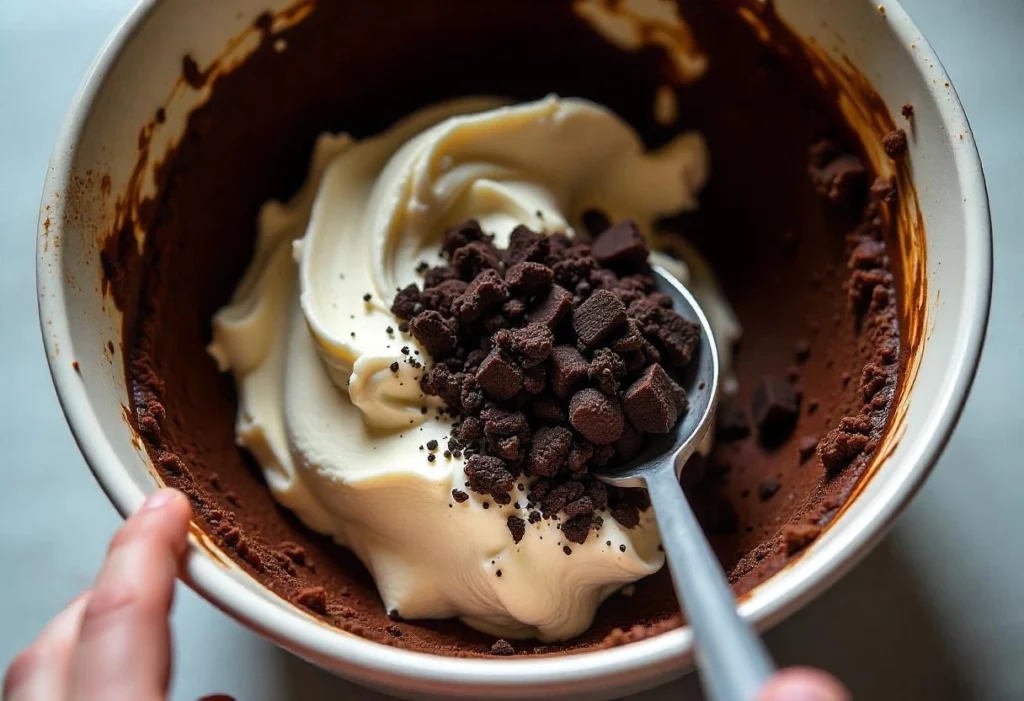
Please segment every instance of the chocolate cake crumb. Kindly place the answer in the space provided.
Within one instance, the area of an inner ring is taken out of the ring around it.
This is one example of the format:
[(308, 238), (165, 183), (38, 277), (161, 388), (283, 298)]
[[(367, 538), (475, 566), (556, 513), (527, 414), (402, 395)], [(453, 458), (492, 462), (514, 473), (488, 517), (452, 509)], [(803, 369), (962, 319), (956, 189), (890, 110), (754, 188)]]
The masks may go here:
[(572, 433), (562, 426), (543, 426), (536, 431), (533, 436), (533, 444), (529, 454), (529, 466), (533, 475), (551, 476), (563, 465), (569, 452), (572, 441)]
[(479, 494), (497, 497), (505, 494), (512, 489), (514, 482), (513, 476), (506, 468), (505, 462), (498, 458), (480, 455), (474, 455), (467, 461), (465, 471), (470, 481), (470, 489)]
[(869, 434), (872, 428), (870, 418), (859, 416), (857, 417), (842, 417), (837, 427), (828, 432), (818, 445), (817, 451), (828, 473), (834, 475), (845, 467), (863, 452), (869, 441)]
[[(450, 263), (425, 270), (422, 290), (414, 284), (397, 292), (392, 309), (432, 357), (433, 364), (420, 380), (424, 393), (443, 399), (447, 412), (462, 421), (453, 432), (446, 457), (465, 450), (467, 488), (502, 505), (511, 503), (510, 491), (524, 475), (529, 492), (530, 523), (543, 518), (557, 519), (566, 541), (580, 544), (604, 522), (595, 512), (608, 508), (623, 527), (635, 527), (649, 503), (644, 490), (609, 490), (588, 475), (589, 469), (615, 460), (626, 462), (641, 452), (647, 434), (669, 433), (687, 407), (686, 392), (675, 382), (689, 366), (700, 339), (700, 327), (673, 312), (671, 298), (657, 291), (647, 263), (649, 249), (633, 221), (603, 227), (594, 243), (587, 236), (542, 235), (520, 225), (511, 232), (507, 249), (498, 249), (473, 221), (446, 231), (442, 254)], [(525, 524), (517, 515), (507, 520), (514, 537)], [(428, 442), (431, 460), (438, 445)]]
[(419, 314), (410, 320), (410, 329), (412, 334), (435, 360), (444, 360), (455, 347), (457, 340), (456, 334), (457, 328), (455, 323), (445, 318), (440, 312), (428, 310)]
[(453, 489), (451, 493), (453, 498), (455, 502), (459, 503), (463, 503), (469, 499), (469, 495), (466, 493), (458, 489)]
[(505, 639), (499, 639), (491, 646), (490, 650), (491, 654), (498, 656), (510, 656), (515, 654), (515, 651), (512, 645)]
[(572, 549), (568, 546), (563, 546), (562, 549), (563, 553), (568, 556), (572, 554)]
[(907, 134), (901, 127), (891, 131), (884, 137), (882, 142), (885, 153), (891, 158), (895, 160), (900, 158), (906, 153), (908, 146)]
[(810, 524), (788, 524), (783, 528), (782, 535), (782, 541), (784, 552), (787, 556), (792, 556), (806, 548), (809, 545), (819, 536), (822, 530), (821, 527)]
[(904, 104), (901, 108), (901, 113), (903, 117), (909, 120), (914, 116), (914, 106), (909, 102)]
[(385, 630), (391, 637), (396, 638), (402, 637), (403, 633), (402, 629), (396, 625), (392, 624), (387, 626), (386, 626)]
[(526, 523), (523, 519), (513, 515), (507, 518), (507, 526), (512, 536), (514, 543), (518, 544), (521, 541), (525, 534), (525, 527)]
[(320, 614), (327, 614), (327, 597), (326, 590), (322, 587), (313, 587), (303, 588), (297, 592), (294, 599), (296, 603)]

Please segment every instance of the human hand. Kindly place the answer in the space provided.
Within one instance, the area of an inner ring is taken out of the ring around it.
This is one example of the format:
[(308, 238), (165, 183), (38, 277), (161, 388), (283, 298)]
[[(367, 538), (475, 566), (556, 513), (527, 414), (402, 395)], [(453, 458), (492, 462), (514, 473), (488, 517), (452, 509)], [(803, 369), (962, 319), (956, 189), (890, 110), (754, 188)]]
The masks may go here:
[(43, 629), (39, 637), (12, 662), (5, 676), (3, 691), (4, 701), (72, 701), (100, 699), (104, 701), (162, 701), (166, 696), (170, 673), (171, 643), (168, 616), (173, 599), (175, 580), (186, 548), (190, 511), (188, 500), (176, 490), (162, 489), (148, 497), (139, 510), (116, 532), (94, 586), (77, 597)]
[(761, 690), (756, 701), (849, 701), (853, 696), (832, 676), (820, 670), (809, 668), (789, 668), (776, 673)]
[[(172, 489), (163, 489), (150, 496), (115, 535), (93, 588), (79, 595), (47, 625), (35, 641), (12, 661), (4, 679), (3, 696), (4, 701), (75, 701), (100, 698), (106, 701), (162, 701), (166, 696), (169, 679), (171, 651), (168, 616), (173, 599), (175, 579), (186, 548), (190, 508), (184, 496)], [(757, 701), (846, 701), (852, 697), (833, 677), (815, 669), (791, 668), (775, 674), (757, 696)]]

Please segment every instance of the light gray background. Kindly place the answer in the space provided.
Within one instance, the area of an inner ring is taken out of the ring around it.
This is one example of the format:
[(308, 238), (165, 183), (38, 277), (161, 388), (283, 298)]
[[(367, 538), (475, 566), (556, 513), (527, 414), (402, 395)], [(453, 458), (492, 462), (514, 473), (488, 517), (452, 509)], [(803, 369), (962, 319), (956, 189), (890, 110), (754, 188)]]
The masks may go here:
[[(1020, 446), (1024, 425), (1024, 313), (1024, 172), (1024, 97), (1024, 2), (1020, 0), (903, 0), (906, 7), (935, 46), (963, 100), (981, 151), (989, 186), (995, 234), (995, 293), (987, 343), (974, 389), (956, 433), (931, 479), (890, 535), (860, 566), (822, 597), (766, 636), (779, 663), (819, 665), (840, 676), (863, 699), (1024, 699), (1024, 548), (1022, 541), (1024, 478)], [(0, 665), (4, 666), (75, 593), (89, 585), (109, 537), (121, 522), (88, 471), (66, 427), (50, 383), (37, 324), (34, 279), (34, 240), (37, 210), (48, 158), (64, 113), (87, 66), (133, 0), (0, 0), (0, 442), (6, 454), (4, 486), (0, 488)], [(339, 680), (276, 648), (225, 617), (185, 587), (180, 585), (174, 619), (176, 651), (173, 698), (190, 701), (213, 691), (233, 694), (240, 701), (291, 699), (386, 699)], [(635, 699), (699, 699), (698, 683), (693, 676)]]

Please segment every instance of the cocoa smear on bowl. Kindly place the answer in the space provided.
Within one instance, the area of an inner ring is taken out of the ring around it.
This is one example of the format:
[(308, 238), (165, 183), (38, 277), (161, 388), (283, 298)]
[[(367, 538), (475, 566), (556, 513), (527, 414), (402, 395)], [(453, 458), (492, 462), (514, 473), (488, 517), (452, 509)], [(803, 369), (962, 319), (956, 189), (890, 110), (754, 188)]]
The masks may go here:
[[(202, 529), (264, 585), (330, 623), (383, 644), (447, 655), (553, 654), (588, 650), (647, 637), (682, 624), (666, 571), (640, 581), (632, 597), (612, 596), (588, 632), (568, 642), (499, 641), (454, 621), (403, 621), (400, 612), (384, 611), (370, 576), (352, 554), (310, 531), (274, 502), (253, 459), (234, 445), (236, 398), (231, 376), (219, 374), (206, 352), (212, 314), (226, 302), (252, 255), (257, 210), (267, 199), (286, 199), (305, 178), (315, 138), (325, 130), (369, 137), (421, 106), (464, 94), (499, 94), (526, 101), (551, 92), (588, 98), (616, 110), (654, 147), (685, 128), (700, 130), (711, 148), (711, 176), (697, 210), (666, 221), (707, 256), (745, 331), (735, 368), (740, 383), (713, 455), (694, 459), (684, 472), (683, 483), (738, 593), (748, 592), (810, 543), (838, 512), (865, 472), (889, 420), (900, 367), (898, 295), (901, 255), (888, 253), (895, 238), (885, 208), (898, 196), (878, 181), (827, 93), (820, 88), (793, 37), (775, 25), (772, 40), (790, 49), (783, 54), (761, 43), (731, 2), (688, 4), (682, 9), (711, 65), (705, 78), (679, 90), (679, 122), (668, 128), (655, 123), (652, 106), (658, 86), (670, 79), (665, 57), (653, 49), (629, 54), (612, 47), (577, 18), (568, 2), (546, 4), (543, 22), (529, 3), (409, 3), (383, 2), (317, 4), (303, 21), (274, 35), (264, 18), (260, 47), (238, 69), (213, 76), (211, 98), (192, 113), (181, 141), (157, 168), (158, 195), (119, 212), (119, 224), (102, 252), (103, 274), (124, 316), (125, 369), (137, 428), (165, 483), (188, 493)], [(136, 227), (147, 233), (141, 254), (125, 242)], [(140, 140), (140, 170), (146, 165), (148, 141)], [(531, 35), (529, 51), (515, 38)]]

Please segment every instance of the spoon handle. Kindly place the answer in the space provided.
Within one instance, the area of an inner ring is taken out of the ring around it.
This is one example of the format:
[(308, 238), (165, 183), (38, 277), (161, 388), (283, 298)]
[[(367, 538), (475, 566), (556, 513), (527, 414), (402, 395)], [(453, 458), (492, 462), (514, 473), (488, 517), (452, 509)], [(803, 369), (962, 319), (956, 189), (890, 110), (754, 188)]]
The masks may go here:
[(761, 639), (738, 615), (734, 595), (728, 584), (718, 560), (711, 548), (679, 484), (674, 465), (676, 459), (665, 461), (645, 477), (676, 593), (694, 633), (701, 678), (708, 698), (717, 701), (751, 701), (775, 669), (772, 661)]

